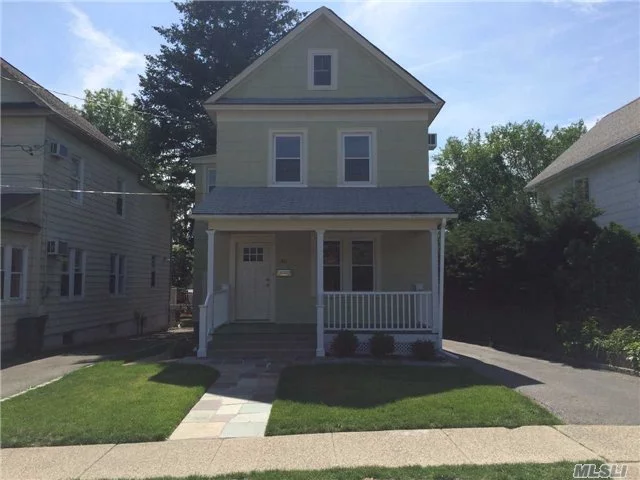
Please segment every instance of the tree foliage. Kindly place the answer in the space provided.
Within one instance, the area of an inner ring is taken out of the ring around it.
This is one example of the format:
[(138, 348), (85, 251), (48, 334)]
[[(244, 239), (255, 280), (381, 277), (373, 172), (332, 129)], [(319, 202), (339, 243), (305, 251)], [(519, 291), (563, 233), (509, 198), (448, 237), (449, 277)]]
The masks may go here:
[(135, 102), (142, 111), (152, 115), (148, 133), (149, 151), (154, 160), (152, 176), (156, 183), (163, 185), (172, 197), (176, 217), (173, 230), (174, 243), (180, 244), (191, 250), (193, 246), (192, 227), (188, 214), (194, 200), (194, 174), (188, 158), (216, 152), (216, 128), (201, 104), (217, 90), (238, 74), (286, 33), (301, 19), (302, 14), (289, 6), (287, 2), (272, 1), (214, 2), (187, 1), (174, 4), (180, 16), (180, 21), (167, 27), (154, 27), (165, 41), (157, 55), (147, 55), (145, 72), (140, 78), (141, 90)]
[(468, 220), (488, 218), (503, 218), (514, 205), (527, 203), (528, 195), (524, 190), (525, 185), (581, 136), (586, 130), (582, 121), (563, 127), (555, 127), (550, 130), (540, 123), (531, 120), (521, 123), (512, 123), (493, 127), (490, 132), (482, 135), (479, 130), (471, 130), (464, 140), (454, 137), (448, 139), (442, 151), (433, 158), (438, 167), (431, 181), (433, 187), (458, 214), (461, 220)]

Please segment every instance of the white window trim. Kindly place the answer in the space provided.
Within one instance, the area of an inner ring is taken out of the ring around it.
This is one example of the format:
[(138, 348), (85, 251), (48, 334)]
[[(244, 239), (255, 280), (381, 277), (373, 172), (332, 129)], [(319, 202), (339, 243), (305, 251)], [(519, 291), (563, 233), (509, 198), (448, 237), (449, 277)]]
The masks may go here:
[[(86, 281), (86, 258), (87, 254), (85, 249), (80, 249), (82, 252), (81, 264), (82, 280), (82, 294), (78, 296), (73, 294), (75, 285), (75, 255), (77, 248), (70, 248), (68, 253), (69, 259), (68, 261), (69, 269), (68, 273), (69, 277), (69, 282), (68, 289), (69, 295), (65, 296), (59, 295), (60, 299), (66, 301), (72, 301), (84, 299), (85, 295)], [(60, 274), (60, 278), (63, 273), (61, 269)]]
[[(339, 129), (337, 141), (338, 145), (338, 186), (348, 187), (377, 186), (377, 130), (374, 128), (361, 128), (359, 129)], [(370, 179), (366, 182), (345, 181), (345, 162), (344, 137), (352, 135), (370, 135)]]
[[(110, 296), (125, 296), (127, 293), (127, 266), (128, 264), (126, 255), (111, 253), (109, 256), (109, 286), (110, 284), (111, 270), (111, 266), (110, 264), (112, 255), (115, 255), (115, 273), (114, 292), (109, 291)], [(124, 285), (123, 290), (120, 294), (120, 259), (124, 257), (124, 268), (123, 283)]]
[[(78, 186), (77, 190), (84, 190), (84, 172), (85, 174), (84, 160), (81, 156), (72, 154), (70, 158), (72, 170), (69, 177), (71, 179), (76, 179), (73, 171), (74, 167), (74, 162), (76, 159), (79, 163), (79, 171)], [(71, 197), (72, 202), (79, 204), (83, 204), (83, 193), (79, 191), (77, 199), (72, 196)]]
[[(119, 217), (124, 219), (126, 214), (126, 195), (122, 194), (116, 197), (116, 198), (120, 197), (122, 201), (122, 212), (121, 214), (117, 212), (117, 203), (116, 206), (116, 215)], [(116, 184), (117, 186), (118, 181), (121, 182), (120, 192), (126, 192), (126, 181), (121, 177), (117, 177)]]
[[(215, 167), (210, 166), (206, 168), (205, 176), (206, 174), (205, 181), (205, 194), (209, 194), (212, 190), (212, 186), (210, 182), (210, 175), (209, 175), (211, 171), (216, 171), (216, 184), (217, 182), (217, 168)], [(216, 185), (214, 183), (213, 187), (215, 188)]]
[[(345, 232), (341, 233), (331, 233), (325, 235), (324, 241), (340, 241), (340, 246), (341, 292), (352, 292), (352, 247), (351, 245), (353, 241), (369, 241), (373, 242), (374, 256), (374, 291), (381, 291), (381, 234), (376, 232)], [(312, 235), (311, 256), (311, 296), (316, 297), (316, 263), (315, 240)]]
[[(29, 252), (28, 246), (20, 245), (7, 244), (3, 245), (5, 258), (4, 259), (5, 270), (4, 289), (4, 297), (1, 301), (2, 304), (22, 304), (26, 302), (27, 294), (26, 296), (28, 264), (29, 258), (28, 256)], [(19, 249), (23, 249), (23, 259), (21, 285), (20, 297), (10, 298), (11, 266), (12, 257), (11, 253), (13, 248)]]
[[(338, 53), (337, 49), (308, 49), (308, 90), (337, 90), (338, 57)], [(331, 56), (331, 85), (322, 85), (316, 86), (314, 83), (314, 55), (327, 55)]]
[[(304, 128), (298, 128), (296, 129), (277, 129), (269, 130), (269, 150), (268, 173), (268, 185), (280, 187), (307, 187), (308, 157), (308, 129)], [(301, 138), (300, 182), (276, 182), (275, 142), (275, 136), (290, 136), (299, 135)]]

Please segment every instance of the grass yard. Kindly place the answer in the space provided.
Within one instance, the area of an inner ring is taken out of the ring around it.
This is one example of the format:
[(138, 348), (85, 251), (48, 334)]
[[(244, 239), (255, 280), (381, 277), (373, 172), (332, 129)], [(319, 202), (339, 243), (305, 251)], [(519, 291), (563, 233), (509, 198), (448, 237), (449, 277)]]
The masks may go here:
[[(278, 471), (258, 472), (209, 477), (192, 476), (182, 480), (332, 480), (563, 480), (573, 478), (574, 463), (568, 462), (551, 464), (513, 464), (478, 466), (467, 465), (461, 466), (415, 467), (394, 468), (368, 467), (348, 469), (336, 469), (316, 471)], [(594, 460), (586, 463), (594, 463), (600, 465), (600, 461)], [(169, 476), (156, 480), (170, 480)]]
[(0, 415), (2, 427), (1, 434), (2, 448), (12, 447), (156, 441), (167, 438), (187, 413), (219, 375), (217, 371), (205, 366), (174, 363), (145, 363), (125, 365), (121, 362), (107, 361), (74, 372), (53, 383), (2, 402)]
[(315, 365), (289, 367), (283, 371), (267, 427), (267, 435), (278, 435), (327, 432), (458, 427), (485, 427), (494, 426), (515, 427), (526, 425), (559, 424), (559, 419), (532, 401), (513, 390), (498, 384), (464, 367), (379, 366), (367, 365)]

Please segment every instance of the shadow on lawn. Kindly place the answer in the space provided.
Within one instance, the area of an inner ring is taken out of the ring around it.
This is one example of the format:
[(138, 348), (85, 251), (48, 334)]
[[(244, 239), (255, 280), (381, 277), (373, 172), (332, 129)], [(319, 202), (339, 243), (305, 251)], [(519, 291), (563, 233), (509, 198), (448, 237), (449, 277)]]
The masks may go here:
[[(408, 398), (435, 394), (481, 386), (494, 386), (500, 383), (507, 384), (505, 381), (492, 379), (477, 373), (470, 368), (458, 367), (377, 366), (335, 364), (337, 365), (296, 366), (288, 368), (282, 373), (276, 396), (277, 399), (309, 404), (354, 408), (364, 408), (375, 407)], [(502, 379), (508, 379), (509, 387), (541, 383), (533, 379), (494, 366), (484, 365), (501, 371)]]
[(186, 387), (198, 387), (208, 388), (219, 376), (219, 372), (216, 370), (207, 366), (175, 363), (164, 364), (162, 370), (153, 376), (149, 377), (149, 381), (153, 382)]

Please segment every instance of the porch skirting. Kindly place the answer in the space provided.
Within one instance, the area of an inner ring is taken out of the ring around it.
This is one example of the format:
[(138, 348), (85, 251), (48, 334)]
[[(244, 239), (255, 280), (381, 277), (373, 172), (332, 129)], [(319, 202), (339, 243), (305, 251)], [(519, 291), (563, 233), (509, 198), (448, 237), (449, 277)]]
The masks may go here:
[[(394, 336), (395, 346), (394, 355), (404, 356), (408, 356), (412, 355), (411, 344), (418, 340), (427, 340), (432, 342), (438, 346), (439, 336), (437, 333), (424, 333), (420, 332), (410, 333), (396, 333), (392, 331), (388, 331), (383, 333)], [(360, 342), (356, 350), (356, 354), (370, 354), (370, 340), (375, 332), (357, 332), (356, 336)], [(325, 331), (324, 336), (324, 346), (326, 352), (330, 352), (331, 344), (338, 332)]]

